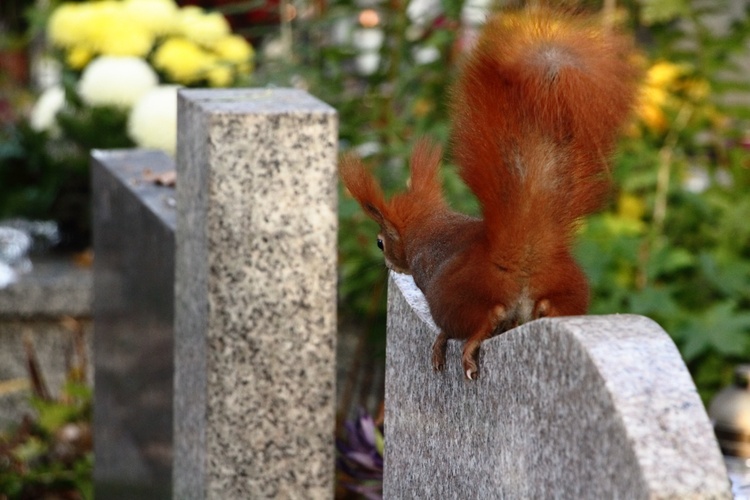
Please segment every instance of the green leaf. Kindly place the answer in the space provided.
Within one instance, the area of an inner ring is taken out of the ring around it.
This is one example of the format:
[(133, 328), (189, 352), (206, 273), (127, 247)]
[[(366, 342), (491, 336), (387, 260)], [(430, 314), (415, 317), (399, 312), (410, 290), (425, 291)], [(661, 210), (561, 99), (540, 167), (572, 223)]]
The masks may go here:
[(91, 400), (92, 394), (92, 389), (87, 384), (73, 381), (68, 381), (63, 388), (66, 395), (77, 400), (79, 406), (87, 403)]
[(685, 328), (676, 335), (682, 339), (682, 354), (686, 361), (692, 361), (702, 354), (714, 351), (725, 356), (747, 356), (750, 352), (750, 312), (744, 312), (738, 311), (735, 302), (728, 300), (714, 305), (701, 314), (690, 318)]
[(13, 451), (14, 456), (20, 461), (26, 463), (31, 462), (48, 452), (48, 445), (43, 441), (35, 437), (31, 437), (14, 448)]
[(698, 260), (701, 272), (709, 283), (728, 297), (750, 297), (750, 262), (741, 259), (736, 255), (720, 255), (704, 252), (699, 255)]
[(690, 14), (690, 7), (687, 1), (683, 0), (639, 0), (642, 6), (641, 13), (641, 19), (644, 24), (648, 26), (661, 23), (665, 23)]
[(384, 440), (384, 436), (377, 427), (374, 429), (375, 433), (375, 443), (376, 449), (381, 456), (384, 456), (384, 447), (385, 445)]
[(673, 297), (671, 288), (662, 286), (658, 287), (651, 286), (637, 291), (631, 292), (628, 296), (628, 301), (631, 313), (657, 317), (671, 317), (679, 313), (679, 308)]
[(57, 401), (47, 402), (49, 401), (34, 400), (33, 404), (37, 411), (38, 415), (38, 424), (45, 432), (51, 435), (64, 424), (74, 420), (78, 414), (77, 408)]

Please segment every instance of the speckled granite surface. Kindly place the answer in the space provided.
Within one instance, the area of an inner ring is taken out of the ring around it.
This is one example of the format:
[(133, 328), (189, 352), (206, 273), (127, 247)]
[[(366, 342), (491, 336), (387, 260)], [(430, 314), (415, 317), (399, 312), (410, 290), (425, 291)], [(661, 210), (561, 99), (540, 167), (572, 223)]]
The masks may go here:
[(480, 380), (473, 382), (465, 381), (460, 368), (460, 343), (450, 341), (446, 372), (433, 373), (430, 361), (431, 346), (436, 334), (423, 298), (409, 277), (393, 274), (390, 281), (386, 380), (386, 419), (385, 498), (669, 498), (680, 499), (731, 498), (727, 474), (707, 416), (690, 377), (671, 338), (655, 323), (644, 317), (628, 315), (576, 317), (538, 320), (483, 343), (480, 358)]
[(175, 445), (174, 498), (324, 498), (333, 496), (333, 438), (334, 412), (337, 195), (336, 161), (337, 117), (333, 109), (301, 91), (283, 89), (181, 90), (177, 125), (182, 132), (178, 142), (176, 285)]

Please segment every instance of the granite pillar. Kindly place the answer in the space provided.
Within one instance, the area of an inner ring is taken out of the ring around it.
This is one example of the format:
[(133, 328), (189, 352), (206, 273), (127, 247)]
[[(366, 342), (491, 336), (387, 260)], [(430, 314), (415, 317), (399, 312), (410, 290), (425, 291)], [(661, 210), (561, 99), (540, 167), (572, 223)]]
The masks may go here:
[(158, 186), (151, 180), (154, 175), (174, 170), (174, 161), (164, 153), (144, 150), (122, 150), (118, 151), (94, 151), (92, 156), (94, 263), (94, 346), (95, 378), (94, 405), (95, 497), (111, 499), (169, 498), (171, 494), (172, 443), (174, 280), (174, 230), (176, 222), (174, 203), (175, 188)]
[(446, 371), (436, 374), (431, 367), (431, 345), (438, 334), (422, 295), (409, 276), (390, 275), (387, 343), (384, 498), (594, 498), (731, 498), (727, 474), (711, 426), (691, 378), (669, 336), (650, 319), (631, 315), (573, 317), (537, 320), (481, 344), (479, 381), (466, 381), (460, 366), (460, 342), (449, 341)]
[(337, 187), (336, 162), (337, 118), (334, 110), (304, 92), (288, 89), (237, 89), (233, 90), (182, 90), (178, 98), (178, 156), (175, 313), (175, 425), (174, 498), (324, 498), (333, 496)]

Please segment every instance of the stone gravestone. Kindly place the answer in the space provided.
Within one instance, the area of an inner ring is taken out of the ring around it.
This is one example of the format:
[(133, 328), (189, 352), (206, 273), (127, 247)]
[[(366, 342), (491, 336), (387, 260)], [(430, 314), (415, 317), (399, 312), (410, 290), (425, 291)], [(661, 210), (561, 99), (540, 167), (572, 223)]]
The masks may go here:
[(333, 496), (335, 378), (337, 183), (337, 118), (333, 109), (303, 92), (289, 89), (247, 89), (239, 90), (184, 90), (179, 93), (178, 115), (175, 348), (175, 425), (174, 498), (324, 498)]
[(95, 262), (94, 267), (94, 337), (95, 386), (94, 397), (95, 497), (111, 499), (142, 498), (169, 498), (171, 494), (172, 446), (174, 279), (174, 231), (176, 220), (173, 188), (158, 186), (148, 177), (174, 170), (174, 161), (162, 152), (139, 150), (93, 151), (92, 170)]
[(434, 373), (430, 362), (431, 346), (437, 334), (423, 297), (409, 276), (392, 274), (389, 286), (388, 336), (387, 340), (384, 498), (628, 498), (731, 498), (729, 481), (713, 431), (688, 371), (670, 337), (650, 319), (633, 315), (556, 318), (535, 321), (485, 342), (481, 347), (479, 381), (465, 381), (460, 365), (460, 342), (449, 341), (446, 371)]
[[(30, 388), (25, 348), (23, 339), (26, 335), (31, 341), (42, 372), (52, 396), (57, 398), (65, 383), (70, 361), (80, 361), (70, 356), (75, 352), (75, 332), (70, 327), (82, 328), (86, 344), (90, 353), (92, 332), (91, 318), (92, 286), (92, 274), (91, 269), (74, 265), (69, 257), (33, 255), (33, 267), (30, 272), (21, 275), (19, 281), (0, 289), (0, 428), (18, 425), (25, 414), (33, 414), (33, 408), (29, 401)], [(91, 356), (86, 356), (87, 377), (92, 381)], [(66, 321), (66, 318), (75, 318), (74, 322)]]

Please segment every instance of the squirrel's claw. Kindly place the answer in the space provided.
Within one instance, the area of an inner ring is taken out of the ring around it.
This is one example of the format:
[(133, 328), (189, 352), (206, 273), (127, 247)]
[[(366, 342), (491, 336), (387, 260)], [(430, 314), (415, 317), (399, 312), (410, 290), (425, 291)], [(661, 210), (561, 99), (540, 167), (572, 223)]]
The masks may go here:
[(477, 364), (472, 360), (468, 362), (464, 361), (464, 372), (467, 379), (471, 381), (477, 380), (479, 376)]

